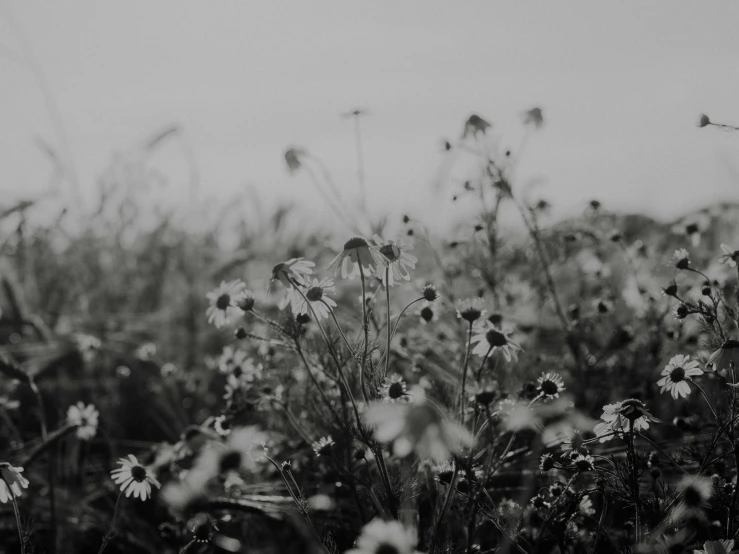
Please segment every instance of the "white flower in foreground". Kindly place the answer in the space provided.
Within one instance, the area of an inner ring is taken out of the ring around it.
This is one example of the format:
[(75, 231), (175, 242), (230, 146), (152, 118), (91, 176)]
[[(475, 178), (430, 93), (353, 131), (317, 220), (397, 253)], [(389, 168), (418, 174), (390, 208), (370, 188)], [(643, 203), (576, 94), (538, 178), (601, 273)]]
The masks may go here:
[(325, 278), (320, 281), (314, 278), (312, 285), (303, 292), (304, 296), (297, 292), (293, 291), (291, 297), (292, 310), (294, 315), (304, 314), (312, 317), (311, 307), (317, 319), (327, 319), (333, 309), (337, 306), (336, 302), (327, 295), (329, 293), (334, 294), (336, 290), (332, 278)]
[[(385, 259), (384, 265), (378, 267), (377, 271), (377, 275), (385, 286), (394, 286), (394, 282), (404, 278), (405, 282), (410, 280), (410, 271), (415, 269), (415, 265), (419, 259), (406, 252), (411, 249), (411, 245), (402, 239), (396, 241), (392, 240), (384, 241), (378, 234), (374, 234), (373, 239), (380, 252)], [(386, 283), (386, 268), (389, 278)]]
[(687, 397), (691, 391), (688, 383), (692, 380), (691, 377), (699, 376), (704, 373), (699, 367), (698, 362), (690, 360), (689, 356), (681, 355), (675, 355), (668, 363), (661, 373), (662, 377), (656, 384), (661, 387), (660, 393), (669, 392), (674, 399), (680, 397)]
[(473, 354), (482, 357), (489, 355), (493, 355), (500, 350), (508, 363), (517, 358), (517, 351), (521, 350), (520, 346), (510, 340), (508, 333), (496, 327), (490, 321), (486, 321), (472, 330), (475, 332), (471, 340), (475, 345), (472, 351)]
[(648, 428), (650, 422), (662, 422), (650, 414), (646, 409), (642, 401), (634, 399), (629, 399), (611, 404), (605, 405), (601, 417), (603, 421), (595, 426), (594, 431), (600, 442), (605, 442), (616, 436), (621, 436), (623, 433), (633, 431), (638, 432)]
[(247, 297), (250, 293), (246, 290), (246, 286), (240, 279), (228, 282), (222, 281), (220, 286), (207, 294), (206, 296), (210, 303), (206, 313), (208, 317), (208, 322), (213, 324), (219, 328), (230, 323), (234, 319), (245, 313), (239, 306), (239, 302)]
[(70, 406), (67, 412), (67, 423), (69, 426), (76, 427), (76, 435), (79, 439), (87, 441), (93, 438), (97, 432), (99, 413), (92, 404), (86, 406), (83, 402), (79, 402), (75, 405)]
[(14, 498), (21, 496), (22, 488), (27, 488), (30, 483), (20, 474), (25, 470), (21, 467), (15, 467), (6, 462), (0, 462), (0, 502), (6, 503), (10, 501)]
[(345, 243), (342, 251), (332, 260), (327, 269), (331, 273), (336, 276), (341, 272), (342, 278), (346, 278), (353, 279), (362, 273), (366, 276), (368, 276), (379, 267), (386, 263), (384, 258), (376, 247), (369, 244), (364, 238), (358, 237), (354, 237)]
[(386, 521), (379, 519), (374, 519), (363, 527), (360, 535), (355, 544), (355, 548), (348, 551), (344, 554), (417, 554), (415, 547), (417, 543), (416, 533), (406, 527), (398, 521)]
[(154, 476), (150, 474), (146, 467), (140, 464), (135, 456), (129, 454), (128, 459), (122, 458), (117, 462), (122, 466), (111, 472), (111, 476), (116, 484), (120, 484), (120, 490), (124, 492), (126, 497), (133, 496), (144, 501), (151, 496), (151, 484), (159, 488), (161, 486)]
[(720, 262), (728, 264), (731, 267), (736, 267), (739, 260), (739, 250), (735, 250), (728, 245), (724, 244), (721, 244), (721, 248), (724, 253), (724, 255), (719, 258)]

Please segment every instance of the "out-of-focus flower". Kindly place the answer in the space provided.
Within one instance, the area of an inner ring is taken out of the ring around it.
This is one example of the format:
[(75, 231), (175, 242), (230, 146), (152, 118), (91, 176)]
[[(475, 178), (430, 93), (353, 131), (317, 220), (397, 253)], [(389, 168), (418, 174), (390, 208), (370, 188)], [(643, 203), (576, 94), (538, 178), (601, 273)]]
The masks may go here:
[(491, 124), (481, 117), (473, 113), (467, 120), (464, 125), (464, 128), (462, 136), (463, 139), (470, 135), (476, 138), (478, 134), (484, 135)]
[(305, 298), (298, 293), (293, 293), (292, 309), (295, 316), (300, 314), (311, 315), (311, 307), (319, 319), (327, 319), (333, 309), (337, 306), (335, 301), (326, 295), (329, 293), (333, 294), (336, 290), (332, 278), (325, 278), (320, 281), (314, 278), (311, 286), (304, 292)]
[(344, 554), (419, 554), (415, 549), (417, 542), (416, 533), (397, 521), (386, 521), (378, 519), (374, 519), (363, 527), (360, 535), (355, 544), (355, 547)]
[(610, 313), (613, 309), (613, 302), (607, 299), (604, 298), (600, 299), (595, 299), (595, 306), (599, 314), (606, 314)]
[(111, 476), (116, 484), (120, 484), (120, 490), (124, 492), (127, 498), (133, 494), (134, 498), (139, 498), (144, 502), (151, 494), (151, 484), (159, 488), (161, 486), (152, 474), (150, 474), (146, 467), (140, 464), (135, 456), (129, 454), (128, 459), (122, 458), (117, 462), (121, 467), (111, 472)]
[(698, 127), (702, 128), (711, 124), (710, 117), (705, 114), (701, 114), (698, 119), (697, 124)]
[(737, 551), (733, 550), (735, 542), (732, 538), (728, 540), (724, 540), (708, 541), (704, 542), (702, 549), (694, 549), (692, 554), (733, 554)]
[(650, 422), (662, 422), (650, 414), (646, 409), (642, 401), (634, 399), (629, 399), (611, 404), (605, 405), (601, 417), (603, 421), (595, 426), (594, 431), (600, 442), (605, 442), (616, 436), (620, 436), (624, 433), (631, 431), (639, 432), (649, 427)]
[(673, 279), (667, 286), (662, 289), (662, 295), (672, 297), (676, 297), (678, 292), (678, 286)]
[(428, 303), (434, 302), (440, 298), (441, 296), (438, 290), (433, 284), (428, 284), (423, 287), (422, 292), (422, 296)]
[(713, 493), (713, 484), (711, 478), (695, 476), (696, 477), (684, 476), (677, 486), (677, 490), (682, 496), (682, 500), (672, 513), (672, 517), (677, 520), (686, 515), (702, 513), (708, 506), (710, 499)]
[(712, 371), (730, 371), (733, 366), (734, 370), (739, 369), (739, 340), (729, 339), (722, 344), (717, 350), (712, 353), (707, 362), (707, 366), (712, 366)]
[(558, 398), (560, 393), (565, 390), (564, 381), (558, 373), (548, 372), (543, 374), (537, 379), (537, 384), (540, 397), (551, 399)]
[(486, 313), (486, 310), (483, 308), (484, 304), (484, 299), (480, 297), (476, 297), (474, 298), (462, 299), (458, 301), (456, 305), (457, 313), (457, 317), (472, 323), (476, 321)]
[(591, 516), (595, 514), (595, 512), (592, 501), (588, 495), (584, 495), (581, 500), (578, 506), (580, 513), (586, 516)]
[(550, 454), (545, 454), (541, 456), (540, 461), (539, 468), (542, 472), (546, 472), (554, 468), (555, 464), (553, 456)]
[(674, 265), (678, 270), (684, 270), (690, 268), (691, 266), (690, 254), (686, 249), (682, 248), (675, 251), (673, 255)]
[(454, 465), (448, 461), (446, 461), (441, 464), (435, 465), (431, 469), (437, 481), (446, 485), (450, 484), (454, 473)]
[(687, 305), (680, 303), (675, 308), (673, 314), (676, 319), (680, 320), (684, 319), (689, 315), (690, 311)]
[(578, 454), (572, 461), (578, 471), (583, 472), (592, 471), (594, 468), (594, 458), (589, 455)]
[(312, 274), (315, 263), (311, 261), (306, 261), (303, 257), (291, 259), (285, 262), (280, 262), (273, 267), (271, 275), (270, 282), (279, 281), (288, 289), (292, 288), (293, 284), (304, 285), (305, 279), (308, 275)]
[(219, 328), (230, 323), (234, 319), (240, 316), (244, 313), (239, 306), (239, 302), (246, 297), (246, 286), (240, 279), (228, 282), (223, 281), (220, 286), (206, 295), (211, 305), (207, 310), (208, 322), (213, 324)]
[(15, 467), (6, 462), (0, 462), (0, 502), (5, 503), (21, 496), (22, 492), (22, 488), (28, 488), (29, 482), (21, 475), (24, 470), (22, 467)]
[(728, 245), (724, 244), (721, 244), (721, 248), (724, 253), (719, 259), (721, 263), (725, 263), (732, 267), (736, 267), (739, 260), (739, 250), (735, 250)]
[(411, 401), (407, 403), (375, 403), (368, 408), (365, 414), (366, 422), (375, 428), (375, 436), (378, 441), (392, 443), (394, 455), (405, 457), (414, 452), (420, 459), (430, 459), (437, 463), (448, 460), (452, 453), (459, 453), (464, 448), (472, 445), (473, 439), (469, 432), (462, 426), (452, 421), (434, 404), (427, 401), (423, 389), (419, 386), (414, 386), (410, 393)]
[(332, 451), (335, 444), (331, 436), (325, 436), (327, 437), (322, 437), (318, 440), (312, 443), (312, 447), (316, 456), (320, 457), (323, 456), (328, 456)]
[(538, 107), (535, 107), (523, 113), (523, 121), (524, 125), (531, 125), (536, 128), (540, 128), (544, 124), (542, 109)]
[(76, 435), (79, 439), (87, 441), (93, 438), (97, 432), (99, 413), (92, 404), (86, 406), (82, 401), (69, 407), (67, 413), (67, 423), (69, 426), (76, 427)]
[(218, 529), (210, 515), (202, 512), (192, 517), (186, 524), (187, 529), (193, 534), (193, 540), (197, 543), (209, 543)]
[(226, 346), (218, 360), (219, 371), (224, 374), (235, 377), (236, 379), (251, 382), (261, 378), (263, 369), (261, 364), (255, 364), (246, 351)]
[(75, 335), (75, 341), (78, 349), (83, 358), (86, 363), (91, 363), (102, 347), (102, 342), (98, 338), (88, 334), (80, 333)]
[(486, 320), (486, 321), (476, 327), (475, 334), (471, 339), (472, 343), (476, 343), (472, 351), (473, 354), (482, 357), (489, 355), (493, 355), (497, 352), (500, 351), (508, 362), (516, 359), (517, 355), (517, 351), (521, 351), (521, 347), (509, 339), (509, 335)]
[(304, 149), (296, 147), (291, 147), (285, 151), (284, 158), (289, 171), (293, 173), (300, 169), (302, 165), (302, 159), (308, 152)]
[(385, 260), (376, 247), (368, 243), (364, 238), (358, 237), (354, 237), (345, 243), (342, 251), (332, 260), (327, 269), (331, 273), (336, 276), (341, 272), (342, 278), (346, 278), (353, 279), (363, 273), (367, 276), (384, 264)]
[(215, 418), (213, 424), (215, 430), (218, 435), (224, 437), (228, 436), (231, 432), (230, 425), (228, 418), (224, 415), (220, 415)]
[[(411, 244), (401, 239), (396, 241), (392, 240), (385, 241), (377, 233), (373, 237), (374, 242), (380, 253), (385, 259), (384, 265), (377, 266), (377, 275), (385, 286), (393, 286), (395, 281), (402, 279), (410, 281), (410, 271), (415, 269), (415, 265), (418, 260), (415, 256), (410, 255), (407, 251), (411, 249)], [(388, 269), (387, 274), (388, 278), (386, 282), (386, 268)]]
[(408, 399), (407, 392), (407, 385), (400, 375), (395, 374), (390, 376), (384, 380), (380, 390), (380, 394), (384, 402), (396, 402), (403, 401)]
[(437, 321), (439, 320), (438, 312), (433, 306), (433, 305), (427, 302), (418, 309), (417, 313), (423, 325)]
[(669, 391), (674, 399), (681, 397), (687, 397), (690, 393), (690, 387), (688, 383), (692, 380), (691, 377), (699, 376), (703, 374), (697, 362), (684, 355), (675, 355), (668, 363), (661, 373), (663, 377), (656, 384), (661, 387), (660, 393)]

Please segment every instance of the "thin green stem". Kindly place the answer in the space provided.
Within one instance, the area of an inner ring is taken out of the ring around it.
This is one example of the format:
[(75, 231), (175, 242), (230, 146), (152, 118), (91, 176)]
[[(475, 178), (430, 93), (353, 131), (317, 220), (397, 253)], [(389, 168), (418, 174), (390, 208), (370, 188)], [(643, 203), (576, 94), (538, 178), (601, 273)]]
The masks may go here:
[(366, 402), (369, 402), (369, 398), (366, 391), (364, 379), (366, 361), (367, 357), (369, 338), (369, 324), (367, 311), (365, 279), (359, 249), (356, 250), (362, 290), (362, 306), (363, 314), (362, 323), (364, 335), (363, 353), (362, 358), (360, 372), (360, 386)]
[(10, 496), (14, 511), (17, 527), (21, 550), (21, 554), (25, 554), (25, 542), (24, 540), (20, 515), (15, 495), (8, 482), (0, 475), (0, 480), (2, 480), (6, 487)]
[(454, 471), (445, 496), (442, 508), (436, 522), (429, 550), (429, 554), (434, 554), (436, 544), (438, 537), (439, 530), (444, 519), (444, 516), (451, 502), (452, 497), (455, 490), (456, 481), (459, 470), (455, 461), (454, 466)]
[(389, 264), (385, 271), (385, 278), (386, 300), (387, 308), (386, 312), (387, 342), (386, 350), (387, 354), (385, 357), (385, 366), (384, 377), (387, 377), (389, 369), (390, 356), (391, 336), (390, 313), (390, 288), (389, 283), (390, 269)]
[(473, 324), (469, 321), (469, 328), (468, 328), (466, 345), (465, 356), (462, 371), (461, 391), (460, 398), (460, 420), (464, 425), (464, 415), (466, 394), (465, 390), (467, 373), (469, 362), (469, 357), (471, 345), (472, 331)]
[(123, 496), (123, 490), (121, 490), (117, 498), (111, 523), (104, 537), (100, 548), (97, 554), (102, 554), (107, 546), (109, 542), (112, 537), (119, 509), (121, 499)]

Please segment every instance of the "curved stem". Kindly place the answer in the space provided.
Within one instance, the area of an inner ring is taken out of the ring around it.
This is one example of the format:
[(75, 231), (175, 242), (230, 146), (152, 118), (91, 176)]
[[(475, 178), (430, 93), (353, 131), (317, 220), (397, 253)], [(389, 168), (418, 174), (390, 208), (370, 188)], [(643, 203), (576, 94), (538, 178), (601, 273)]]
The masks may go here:
[[(395, 335), (397, 331), (399, 324), (400, 320), (404, 314), (407, 310), (409, 308), (414, 304), (425, 299), (425, 298), (421, 297), (414, 300), (404, 307), (400, 313), (398, 317), (390, 335), (390, 343)], [(390, 350), (386, 349), (383, 355), (383, 359), (385, 356), (389, 356), (389, 351)]]
[(472, 322), (470, 322), (468, 330), (465, 355), (462, 372), (461, 390), (460, 407), (460, 419), (463, 425), (464, 423), (465, 400), (466, 396), (465, 392), (467, 372), (468, 368), (472, 334)]
[(713, 415), (717, 422), (718, 424), (719, 420), (719, 419), (715, 410), (713, 406), (702, 387), (695, 382), (696, 381), (691, 381), (698, 389), (702, 395), (709, 407)]
[(366, 390), (364, 380), (365, 366), (367, 357), (369, 336), (369, 325), (366, 298), (366, 290), (364, 272), (361, 261), (359, 249), (357, 249), (356, 253), (358, 261), (362, 291), (362, 306), (363, 314), (362, 323), (364, 335), (363, 355), (362, 356), (360, 372), (360, 386), (366, 402), (370, 401), (369, 400)]
[(455, 461), (455, 467), (442, 507), (441, 511), (437, 519), (429, 550), (429, 554), (434, 554), (436, 544), (438, 536), (439, 529), (443, 521), (444, 516), (451, 502), (452, 496), (454, 491), (459, 470)]
[(21, 550), (21, 554), (25, 554), (25, 542), (23, 536), (22, 526), (21, 522), (20, 515), (15, 495), (12, 490), (9, 483), (0, 475), (0, 480), (2, 480), (6, 487), (10, 496), (14, 511), (17, 527)]
[(97, 554), (102, 554), (107, 546), (112, 536), (118, 513), (121, 499), (123, 495), (124, 490), (121, 490), (117, 498), (111, 523), (107, 532), (104, 537), (100, 548)]
[(385, 366), (384, 377), (387, 377), (389, 369), (390, 353), (391, 337), (390, 314), (390, 294), (389, 281), (390, 269), (388, 264), (385, 271), (385, 278), (386, 300), (387, 305), (386, 316), (387, 337), (387, 341), (385, 361)]

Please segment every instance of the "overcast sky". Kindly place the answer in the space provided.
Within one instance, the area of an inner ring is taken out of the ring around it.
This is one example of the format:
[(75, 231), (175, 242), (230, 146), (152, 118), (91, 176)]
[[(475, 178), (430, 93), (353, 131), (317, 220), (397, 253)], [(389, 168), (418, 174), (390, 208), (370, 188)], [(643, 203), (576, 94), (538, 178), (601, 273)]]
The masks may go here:
[[(83, 190), (89, 191), (116, 151), (125, 151), (171, 122), (181, 124), (200, 170), (202, 195), (227, 196), (252, 185), (270, 199), (290, 198), (318, 214), (320, 205), (305, 176), (289, 176), (282, 155), (286, 145), (304, 146), (326, 161), (340, 187), (356, 191), (354, 144), (351, 123), (339, 115), (357, 105), (371, 111), (363, 120), (367, 181), (372, 207), (451, 217), (444, 210), (448, 196), (434, 197), (427, 192), (442, 161), (441, 138), (460, 134), (464, 120), (473, 112), (487, 118), (512, 145), (520, 139), (519, 113), (537, 104), (545, 110), (546, 126), (529, 142), (520, 178), (544, 177), (540, 190), (562, 214), (578, 210), (592, 197), (623, 210), (646, 210), (665, 218), (719, 199), (739, 200), (739, 135), (694, 126), (699, 113), (739, 124), (739, 3), (678, 1), (650, 2), (397, 1), (194, 1), (0, 0), (0, 113), (0, 200), (32, 197), (48, 186), (49, 163), (33, 141), (38, 136), (60, 149), (60, 136), (27, 58), (31, 47), (64, 124), (65, 147), (74, 161)], [(160, 153), (177, 198), (187, 197), (179, 149)], [(17, 30), (26, 35), (26, 47), (19, 41)]]

